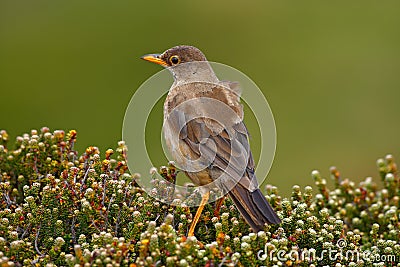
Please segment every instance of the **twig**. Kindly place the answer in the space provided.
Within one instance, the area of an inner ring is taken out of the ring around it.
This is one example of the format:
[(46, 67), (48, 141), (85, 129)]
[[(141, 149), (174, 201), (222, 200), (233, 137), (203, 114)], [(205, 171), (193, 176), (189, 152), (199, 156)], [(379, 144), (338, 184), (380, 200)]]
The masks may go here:
[(64, 181), (64, 185), (65, 183), (69, 189), (77, 196), (77, 194), (74, 188), (66, 181)]
[(6, 190), (4, 193), (4, 198), (7, 204), (7, 208), (9, 208), (13, 203), (14, 202), (10, 199), (9, 194)]
[(127, 186), (125, 188), (124, 197), (123, 202), (127, 201), (126, 200), (127, 195), (129, 186), (131, 183), (130, 181)]
[(133, 199), (135, 195), (136, 194), (133, 194), (130, 199), (128, 207), (130, 207), (132, 203)]
[(37, 230), (37, 231), (35, 239), (35, 249), (38, 253), (39, 255), (43, 257), (44, 256), (40, 251), (38, 247), (38, 239), (41, 226), (41, 224), (40, 224)]
[(228, 256), (225, 256), (222, 260), (220, 264), (217, 266), (220, 267), (224, 266), (224, 262), (225, 263), (227, 259), (225, 258)]
[(118, 230), (119, 225), (120, 221), (121, 210), (119, 210), (117, 219), (115, 227), (115, 236), (117, 236)]
[(37, 165), (37, 155), (35, 155), (34, 158), (34, 168), (33, 168), (37, 176), (39, 176), (39, 173)]
[(63, 146), (60, 146), (60, 154), (61, 154), (60, 158), (60, 162), (63, 162), (64, 158), (63, 156), (64, 150)]
[(103, 186), (103, 190), (102, 203), (103, 207), (105, 203), (105, 196), (106, 192), (105, 194), (106, 188), (106, 181), (107, 175), (104, 175)]
[(96, 225), (93, 219), (92, 220), (92, 224), (90, 225), (92, 225), (98, 230), (99, 234), (101, 231)]
[(104, 229), (106, 230), (107, 229), (108, 221), (108, 215), (112, 201), (113, 201), (113, 197), (112, 196), (109, 202), (109, 205), (108, 205), (106, 218), (105, 223)]
[(76, 232), (74, 227), (75, 225), (76, 218), (74, 215), (72, 220), (71, 227), (71, 231), (72, 239), (74, 243), (75, 245), (76, 243)]
[(21, 236), (20, 240), (21, 239), (23, 239), (25, 235), (28, 231), (31, 225), (32, 224), (28, 224), (28, 225)]
[(91, 168), (93, 162), (91, 161), (90, 160), (88, 167), (82, 180), (82, 183), (80, 187), (80, 192), (82, 192), (83, 187), (85, 183), (86, 179)]

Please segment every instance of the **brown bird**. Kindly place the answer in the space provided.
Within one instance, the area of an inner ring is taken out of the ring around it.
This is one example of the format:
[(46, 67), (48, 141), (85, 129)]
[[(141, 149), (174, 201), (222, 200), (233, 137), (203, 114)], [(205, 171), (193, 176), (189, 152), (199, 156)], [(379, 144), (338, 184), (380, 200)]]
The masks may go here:
[(243, 217), (255, 232), (262, 230), (266, 224), (277, 224), (281, 222), (279, 218), (258, 187), (258, 183), (254, 172), (255, 164), (249, 147), (248, 132), (243, 121), (243, 108), (240, 102), (238, 83), (222, 81), (218, 79), (203, 53), (197, 48), (190, 46), (176, 46), (160, 54), (149, 54), (142, 57), (142, 59), (164, 66), (173, 74), (174, 80), (164, 104), (164, 135), (167, 146), (178, 165), (195, 184), (206, 189), (199, 207), (189, 230), (188, 236), (194, 235), (194, 229), (202, 211), (210, 196), (208, 186), (216, 187), (224, 194), (228, 193)]

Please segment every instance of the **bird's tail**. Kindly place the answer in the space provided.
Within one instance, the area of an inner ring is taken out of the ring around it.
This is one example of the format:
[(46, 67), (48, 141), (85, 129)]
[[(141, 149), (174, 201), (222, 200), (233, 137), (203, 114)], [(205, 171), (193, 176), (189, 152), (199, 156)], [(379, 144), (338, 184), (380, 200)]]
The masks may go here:
[(264, 229), (265, 224), (279, 224), (281, 221), (262, 193), (260, 189), (256, 189), (255, 191), (251, 192), (239, 183), (229, 192), (231, 198), (240, 212), (247, 222), (255, 232), (257, 232)]

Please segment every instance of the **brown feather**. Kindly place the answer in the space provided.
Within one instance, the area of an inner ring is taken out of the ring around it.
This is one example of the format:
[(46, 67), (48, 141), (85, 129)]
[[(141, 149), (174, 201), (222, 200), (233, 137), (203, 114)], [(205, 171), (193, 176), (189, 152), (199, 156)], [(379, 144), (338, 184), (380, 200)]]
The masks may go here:
[[(196, 185), (205, 185), (222, 176), (226, 177), (218, 185), (223, 192), (228, 193), (249, 225), (256, 231), (261, 230), (266, 223), (279, 223), (280, 220), (258, 188), (258, 183), (254, 172), (255, 164), (249, 147), (248, 132), (243, 120), (243, 108), (240, 102), (240, 90), (238, 83), (218, 80), (202, 53), (196, 48), (185, 46), (179, 46), (166, 51), (160, 57), (166, 60), (172, 55), (179, 55), (183, 62), (199, 61), (195, 71), (187, 69), (184, 64), (171, 67), (171, 71), (174, 75), (175, 81), (170, 90), (164, 105), (164, 133), (167, 145), (178, 164), (185, 164), (187, 160), (197, 160), (206, 167), (199, 171), (185, 172)], [(218, 105), (212, 105), (213, 101), (224, 104), (225, 109)], [(222, 121), (216, 121), (215, 115)]]

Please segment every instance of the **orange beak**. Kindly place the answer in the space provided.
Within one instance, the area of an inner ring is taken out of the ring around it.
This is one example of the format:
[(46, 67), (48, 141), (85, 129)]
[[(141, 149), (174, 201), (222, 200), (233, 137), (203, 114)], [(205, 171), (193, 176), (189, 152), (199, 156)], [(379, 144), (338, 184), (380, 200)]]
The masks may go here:
[(160, 54), (148, 54), (143, 56), (142, 55), (141, 59), (158, 64), (159, 65), (166, 67), (168, 67), (168, 65), (165, 61), (160, 58)]

